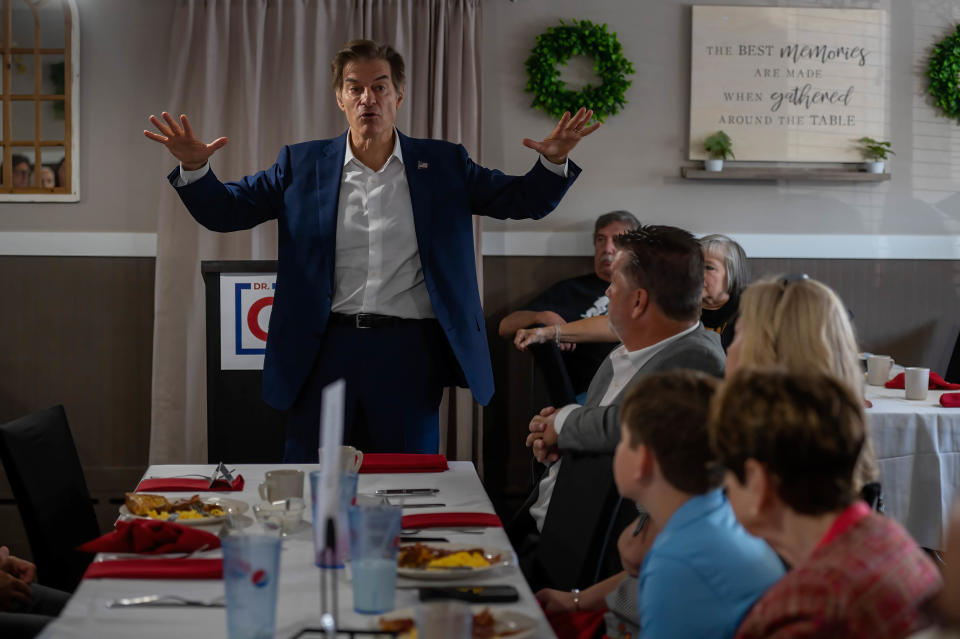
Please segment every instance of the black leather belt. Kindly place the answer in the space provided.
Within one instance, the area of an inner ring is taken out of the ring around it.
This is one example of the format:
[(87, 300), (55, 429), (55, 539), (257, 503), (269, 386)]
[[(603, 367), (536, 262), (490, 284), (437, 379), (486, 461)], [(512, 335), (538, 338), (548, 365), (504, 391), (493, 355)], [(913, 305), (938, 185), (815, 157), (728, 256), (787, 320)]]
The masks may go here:
[(377, 314), (363, 313), (352, 315), (348, 315), (337, 313), (331, 313), (329, 321), (335, 324), (349, 325), (359, 328), (376, 328), (396, 326), (407, 323), (421, 321), (416, 319), (402, 318), (391, 316)]

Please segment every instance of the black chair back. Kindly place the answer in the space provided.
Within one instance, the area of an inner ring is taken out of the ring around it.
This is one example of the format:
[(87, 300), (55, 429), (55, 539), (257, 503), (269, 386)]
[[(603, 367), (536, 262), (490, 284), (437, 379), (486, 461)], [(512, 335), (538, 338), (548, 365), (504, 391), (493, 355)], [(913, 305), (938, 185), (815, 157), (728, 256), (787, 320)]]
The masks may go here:
[(960, 383), (960, 336), (959, 334), (955, 342), (951, 356), (944, 377), (947, 382)]
[(100, 532), (80, 462), (63, 407), (59, 405), (30, 415), (0, 426), (0, 458), (13, 492), (29, 540), (40, 584), (72, 592), (79, 582), (93, 555), (74, 550), (77, 546), (98, 536)]
[(551, 343), (544, 343), (530, 346), (529, 350), (544, 379), (551, 404), (556, 407), (564, 406), (575, 402), (575, 390), (561, 353), (557, 346)]

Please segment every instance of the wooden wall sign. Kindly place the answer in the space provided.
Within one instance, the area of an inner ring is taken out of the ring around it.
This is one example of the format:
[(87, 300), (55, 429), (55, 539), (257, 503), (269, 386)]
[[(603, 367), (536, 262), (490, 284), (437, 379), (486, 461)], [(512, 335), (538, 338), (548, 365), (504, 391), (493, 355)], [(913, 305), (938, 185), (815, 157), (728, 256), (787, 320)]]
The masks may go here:
[(737, 161), (856, 162), (862, 159), (855, 140), (864, 136), (885, 140), (888, 98), (886, 69), (887, 45), (886, 13), (880, 10), (707, 6), (693, 6), (689, 159), (704, 159), (703, 140), (720, 129), (731, 135)]

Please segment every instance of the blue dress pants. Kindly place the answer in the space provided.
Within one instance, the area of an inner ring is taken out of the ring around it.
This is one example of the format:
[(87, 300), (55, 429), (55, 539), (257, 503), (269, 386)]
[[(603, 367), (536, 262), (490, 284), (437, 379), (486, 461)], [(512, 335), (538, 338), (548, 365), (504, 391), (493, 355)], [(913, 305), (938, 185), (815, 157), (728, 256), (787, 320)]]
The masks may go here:
[(439, 430), (438, 410), (444, 387), (453, 383), (452, 367), (457, 365), (442, 328), (435, 319), (401, 320), (394, 325), (365, 328), (333, 321), (328, 324), (314, 367), (288, 414), (284, 463), (317, 463), (318, 453), (322, 389), (342, 377), (346, 381), (343, 442), (365, 452), (434, 453), (438, 452)]

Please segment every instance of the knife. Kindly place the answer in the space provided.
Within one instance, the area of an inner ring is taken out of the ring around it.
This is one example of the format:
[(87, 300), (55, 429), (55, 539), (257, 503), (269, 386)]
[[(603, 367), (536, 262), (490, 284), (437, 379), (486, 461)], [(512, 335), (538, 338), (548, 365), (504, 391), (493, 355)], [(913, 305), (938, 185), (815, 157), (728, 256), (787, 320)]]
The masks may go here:
[(425, 503), (409, 504), (401, 503), (400, 506), (405, 509), (412, 508), (442, 507), (445, 507), (446, 505), (442, 503)]
[(433, 542), (449, 543), (449, 539), (441, 537), (429, 537), (407, 536), (401, 536), (399, 540), (403, 543)]
[(222, 608), (226, 606), (223, 598), (218, 598), (209, 601), (201, 600), (187, 599), (172, 595), (149, 595), (145, 596), (128, 598), (120, 598), (109, 601), (106, 605), (110, 608), (137, 606), (166, 607), (211, 607)]

